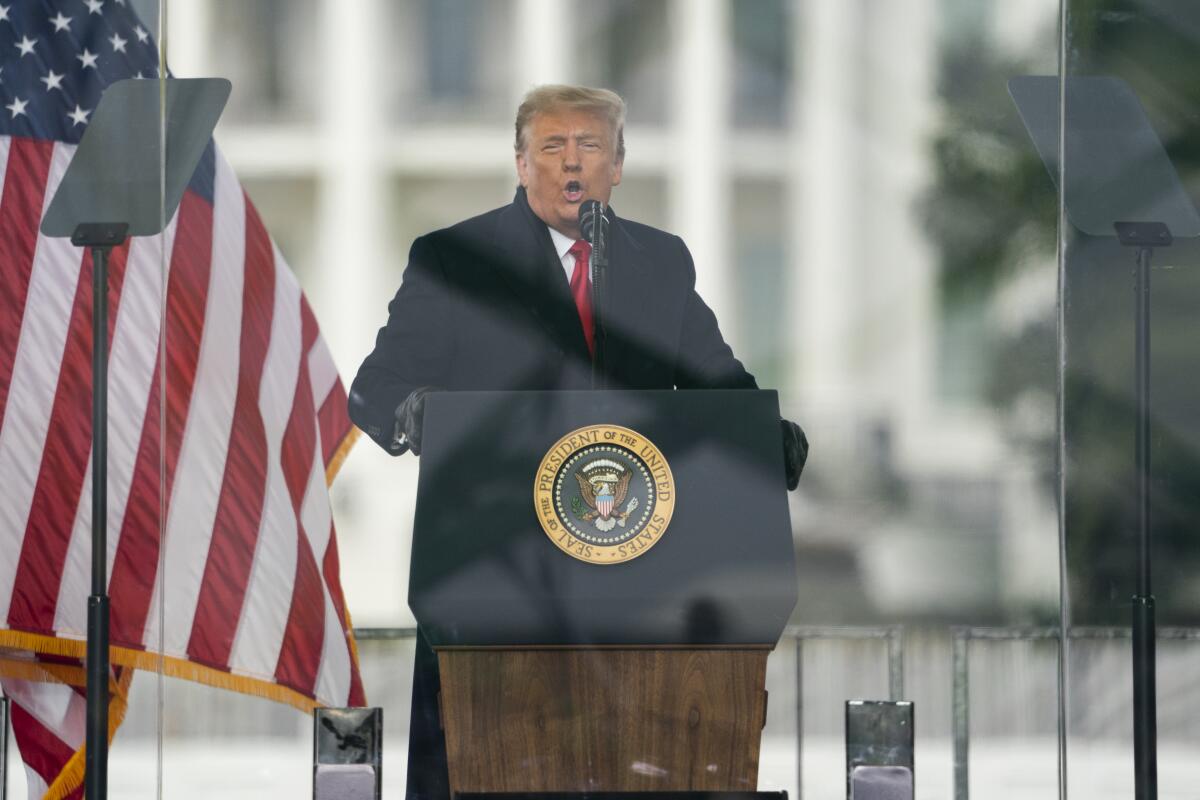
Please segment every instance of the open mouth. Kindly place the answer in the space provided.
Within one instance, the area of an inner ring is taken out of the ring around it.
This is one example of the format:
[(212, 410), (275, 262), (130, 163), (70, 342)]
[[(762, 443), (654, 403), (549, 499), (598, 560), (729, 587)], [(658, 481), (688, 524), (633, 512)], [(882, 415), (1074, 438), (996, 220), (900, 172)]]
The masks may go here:
[(576, 180), (568, 181), (564, 188), (563, 193), (566, 200), (571, 203), (580, 202), (583, 198), (583, 191), (580, 182)]

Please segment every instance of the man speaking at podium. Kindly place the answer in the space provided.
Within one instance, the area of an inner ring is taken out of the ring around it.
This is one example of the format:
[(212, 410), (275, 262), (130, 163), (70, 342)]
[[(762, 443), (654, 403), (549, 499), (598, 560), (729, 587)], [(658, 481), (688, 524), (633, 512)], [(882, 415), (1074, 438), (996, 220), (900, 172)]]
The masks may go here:
[[(390, 454), (420, 453), (424, 397), (431, 391), (483, 390), (692, 389), (757, 389), (757, 384), (724, 341), (714, 315), (695, 290), (695, 267), (684, 242), (677, 236), (616, 216), (608, 205), (613, 187), (621, 182), (624, 153), (625, 101), (609, 90), (547, 84), (528, 92), (516, 115), (515, 163), (520, 185), (510, 204), (414, 240), (401, 286), (389, 306), (389, 317), (351, 386), (348, 406), (352, 420)], [(408, 778), (409, 799), (448, 797), (444, 742), (438, 727), (436, 658), (418, 635)], [(600, 201), (608, 222), (606, 270), (599, 299), (593, 296), (592, 246), (582, 236), (580, 214), (587, 201)], [(788, 489), (795, 488), (807, 454), (807, 441), (796, 423), (781, 421)]]

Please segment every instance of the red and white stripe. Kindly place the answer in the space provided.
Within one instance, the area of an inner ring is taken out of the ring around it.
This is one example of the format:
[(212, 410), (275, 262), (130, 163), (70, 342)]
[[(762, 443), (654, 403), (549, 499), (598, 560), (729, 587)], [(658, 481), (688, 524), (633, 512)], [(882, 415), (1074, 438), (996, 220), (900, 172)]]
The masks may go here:
[(0, 623), (11, 616), (13, 598), (33, 587), (16, 585), (17, 572), (25, 561), (23, 547), (27, 527), (35, 532), (48, 521), (30, 515), (44, 451), (72, 306), (83, 259), (79, 250), (39, 235), (38, 227), (43, 211), (59, 182), (71, 155), (68, 147), (18, 139), (10, 146), (4, 195), (0, 200), (0, 251), (6, 253), (0, 260), (0, 284), (14, 289), (0, 296), (0, 323), (4, 331), (0, 343), (0, 446), (0, 551), (23, 556), (0, 559)]
[[(114, 250), (110, 265), (108, 531), (113, 646), (128, 654), (144, 651), (288, 689), (300, 698), (340, 707), (364, 701), (337, 571), (337, 552), (325, 474), (350, 430), (343, 385), (302, 293), (228, 165), (218, 154), (213, 203), (189, 191), (166, 232)], [(77, 640), (84, 636), (90, 567), (91, 485), (91, 258), (65, 241), (38, 236), (38, 222), (73, 152), (71, 146), (0, 137), (0, 318), (0, 548), (13, 556), (0, 560), (0, 646), (7, 630)]]
[[(122, 409), (124, 413), (110, 415), (108, 430), (108, 570), (111, 575), (123, 515), (134, 480), (134, 470), (143, 421), (147, 413), (158, 414), (158, 408), (148, 408), (150, 387), (158, 364), (158, 343), (161, 315), (163, 247), (169, 252), (175, 229), (174, 219), (161, 237), (131, 240), (121, 302), (121, 311), (116, 321), (109, 365), (111, 373), (125, 375), (127, 380), (109, 387), (109, 407)], [(63, 571), (54, 626), (60, 636), (85, 637), (85, 631), (74, 627), (80, 619), (74, 610), (85, 605), (90, 589), (91, 499), (91, 464), (89, 460)]]
[[(4, 679), (0, 685), (10, 702), (11, 726), (15, 740), (24, 760), (29, 798), (42, 798), (75, 753), (83, 746), (86, 729), (86, 696), (82, 689), (56, 682), (36, 682), (20, 679)], [(69, 797), (83, 796), (81, 787)]]

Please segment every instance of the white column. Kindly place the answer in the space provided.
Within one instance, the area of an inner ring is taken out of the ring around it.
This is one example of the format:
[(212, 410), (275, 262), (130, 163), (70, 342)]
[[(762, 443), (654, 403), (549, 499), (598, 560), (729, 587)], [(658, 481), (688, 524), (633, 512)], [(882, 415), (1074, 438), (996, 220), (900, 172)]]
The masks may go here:
[(938, 342), (938, 253), (923, 227), (918, 205), (933, 179), (931, 144), (936, 124), (937, 10), (934, 0), (910, 0), (903, 4), (880, 3), (872, 6), (874, 39), (866, 43), (870, 86), (867, 103), (872, 113), (862, 160), (866, 175), (866, 196), (861, 205), (862, 226), (871, 233), (864, 238), (859, 262), (864, 265), (867, 285), (854, 290), (857, 311), (872, 325), (867, 348), (872, 355), (855, 382), (869, 394), (866, 401), (897, 416), (906, 427), (929, 413), (937, 395), (935, 365)]
[(791, 349), (792, 400), (821, 415), (847, 411), (854, 398), (849, 374), (854, 333), (851, 270), (863, 231), (855, 229), (853, 188), (859, 148), (852, 112), (857, 78), (856, 64), (861, 32), (854, 3), (837, 0), (814, 0), (797, 6), (794, 34), (797, 72), (793, 95), (798, 124), (794, 124), (788, 188), (787, 240), (792, 262), (788, 309), (792, 320)]
[(325, 0), (320, 11), (325, 19), (318, 29), (326, 32), (320, 43), (325, 52), (313, 55), (325, 64), (323, 85), (316, 87), (319, 100), (319, 186), (317, 216), (318, 268), (309, 297), (343, 374), (352, 375), (373, 339), (374, 330), (383, 322), (377, 290), (383, 272), (396, 274), (405, 254), (383, 252), (387, 174), (379, 169), (379, 146), (383, 125), (377, 80), (379, 61), (386, 57), (375, 21), (378, 0)]
[(696, 263), (698, 291), (716, 313), (726, 336), (737, 329), (736, 306), (730, 293), (731, 274), (736, 267), (730, 263), (728, 197), (730, 190), (727, 157), (730, 84), (729, 17), (727, 4), (721, 0), (674, 0), (670, 12), (670, 29), (675, 32), (673, 47), (672, 113), (668, 138), (673, 159), (669, 189), (671, 230), (684, 238)]
[(567, 3), (556, 0), (517, 0), (517, 23), (515, 34), (517, 40), (516, 99), (536, 85), (550, 83), (572, 83), (571, 65), (567, 34), (570, 29), (567, 14)]
[[(385, 48), (387, 33), (378, 26), (380, 4), (391, 0), (324, 0), (320, 59), (326, 66), (323, 84), (315, 88), (319, 98), (319, 192), (316, 219), (319, 260), (307, 294), (348, 389), (361, 361), (373, 345), (376, 329), (386, 321), (386, 303), (397, 286), (408, 253), (387, 251), (387, 188), (391, 175), (382, 168), (381, 147), (386, 121), (382, 118), (379, 81), (385, 59), (396, 57)], [(410, 456), (393, 460), (364, 435), (348, 458), (332, 490), (335, 512), (344, 507), (349, 513), (334, 519), (338, 526), (347, 601), (359, 624), (403, 625), (413, 623), (406, 602), (417, 462)]]
[[(167, 59), (169, 67), (176, 77), (197, 77), (212, 74), (209, 63), (216, 46), (212, 39), (211, 22), (212, 13), (211, 0), (148, 0), (148, 4), (160, 13), (165, 13), (167, 26)], [(157, 29), (148, 26), (147, 31), (156, 38), (159, 34)], [(157, 21), (157, 17), (146, 20), (145, 25), (151, 26)]]

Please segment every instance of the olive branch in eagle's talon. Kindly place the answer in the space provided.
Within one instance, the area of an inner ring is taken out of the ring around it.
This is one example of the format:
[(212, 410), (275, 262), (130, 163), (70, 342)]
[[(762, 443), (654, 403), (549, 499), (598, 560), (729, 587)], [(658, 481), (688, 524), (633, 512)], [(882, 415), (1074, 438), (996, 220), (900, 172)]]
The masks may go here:
[(583, 512), (583, 504), (578, 496), (571, 497), (571, 509), (574, 515), (582, 521), (589, 522), (598, 515), (596, 511)]

